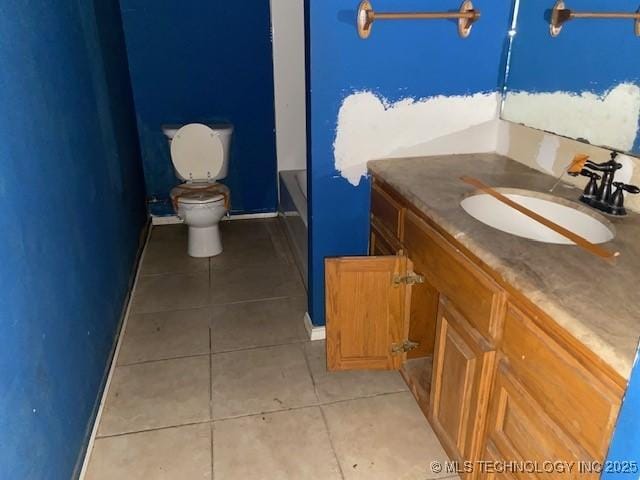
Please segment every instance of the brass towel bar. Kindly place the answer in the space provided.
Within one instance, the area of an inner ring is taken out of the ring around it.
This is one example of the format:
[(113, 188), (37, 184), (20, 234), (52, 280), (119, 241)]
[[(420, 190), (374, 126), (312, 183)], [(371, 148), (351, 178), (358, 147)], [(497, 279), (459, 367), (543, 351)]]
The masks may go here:
[(640, 12), (627, 13), (609, 12), (576, 12), (567, 8), (563, 0), (558, 0), (554, 6), (551, 13), (550, 30), (551, 35), (555, 37), (559, 35), (563, 26), (567, 21), (575, 19), (635, 19), (635, 35), (640, 37)]
[(465, 38), (469, 36), (473, 23), (478, 20), (480, 16), (480, 12), (475, 10), (471, 0), (464, 0), (458, 12), (399, 12), (395, 13), (387, 12), (375, 12), (369, 0), (363, 0), (359, 6), (357, 14), (357, 24), (359, 36), (364, 39), (368, 38), (374, 21), (379, 20), (431, 19), (458, 19), (458, 32), (461, 37)]

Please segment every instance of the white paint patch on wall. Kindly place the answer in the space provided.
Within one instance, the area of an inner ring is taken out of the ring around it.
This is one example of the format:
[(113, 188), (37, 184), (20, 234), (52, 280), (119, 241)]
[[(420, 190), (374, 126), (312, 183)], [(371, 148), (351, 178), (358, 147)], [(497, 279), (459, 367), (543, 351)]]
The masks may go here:
[(640, 116), (640, 86), (630, 83), (621, 83), (602, 96), (586, 91), (579, 94), (560, 91), (546, 93), (508, 92), (505, 100), (502, 115), (507, 120), (574, 138), (583, 138), (595, 145), (602, 145), (624, 150), (632, 150), (638, 131), (638, 120)]
[[(496, 151), (497, 127), (496, 121), (500, 98), (497, 92), (476, 94), (468, 96), (438, 96), (417, 100), (410, 98), (391, 103), (371, 92), (364, 91), (355, 93), (345, 98), (339, 112), (334, 147), (335, 169), (355, 187), (366, 174), (366, 164), (369, 160), (401, 156)], [(481, 125), (479, 129), (469, 130)], [(467, 135), (461, 133), (468, 130)]]
[(276, 139), (278, 170), (306, 169), (306, 112), (304, 10), (304, 2), (297, 0), (270, 0), (272, 29)]
[(540, 166), (542, 170), (554, 176), (554, 171), (553, 169), (560, 146), (560, 137), (553, 135), (545, 135), (540, 143), (536, 158), (536, 163)]

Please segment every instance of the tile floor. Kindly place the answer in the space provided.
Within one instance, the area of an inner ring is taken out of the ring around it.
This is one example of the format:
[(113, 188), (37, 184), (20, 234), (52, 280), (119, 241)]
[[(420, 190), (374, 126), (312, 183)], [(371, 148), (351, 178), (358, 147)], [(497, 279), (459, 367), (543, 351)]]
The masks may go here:
[(155, 227), (145, 253), (129, 317), (86, 474), (86, 480), (155, 479), (292, 479), (299, 480), (366, 479), (437, 479), (428, 467), (433, 460), (446, 461), (446, 455), (397, 372), (326, 372), (323, 342), (308, 342), (302, 320), (306, 307), (305, 291), (279, 223), (275, 220), (223, 222), (224, 254), (210, 259), (193, 259), (186, 254), (186, 229), (183, 225)]

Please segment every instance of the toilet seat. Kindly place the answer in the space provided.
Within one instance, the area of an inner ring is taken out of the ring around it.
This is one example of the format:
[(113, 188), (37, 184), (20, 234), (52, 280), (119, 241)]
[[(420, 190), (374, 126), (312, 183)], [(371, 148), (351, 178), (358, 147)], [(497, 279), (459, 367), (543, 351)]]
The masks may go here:
[(230, 205), (230, 191), (228, 187), (219, 183), (183, 183), (173, 188), (170, 194), (171, 199), (173, 204), (174, 210), (178, 211), (178, 205), (188, 205), (192, 206), (199, 205), (211, 205), (219, 203), (223, 203), (226, 210), (228, 210)]
[(224, 148), (219, 136), (210, 128), (204, 124), (193, 123), (184, 126), (177, 131), (171, 142), (171, 158), (177, 174), (182, 180), (191, 181), (205, 181), (216, 178), (224, 166)]

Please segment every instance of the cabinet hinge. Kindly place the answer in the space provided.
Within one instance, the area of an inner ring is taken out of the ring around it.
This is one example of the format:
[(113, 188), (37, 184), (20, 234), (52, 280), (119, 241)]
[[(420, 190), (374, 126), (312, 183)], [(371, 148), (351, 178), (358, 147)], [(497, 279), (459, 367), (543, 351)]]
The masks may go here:
[(393, 277), (393, 285), (408, 284), (406, 285), (420, 284), (424, 283), (425, 279), (424, 276), (414, 273), (410, 273), (404, 276), (397, 275)]
[(419, 347), (419, 343), (408, 340), (401, 343), (396, 343), (392, 344), (391, 349), (392, 354), (400, 354), (405, 353)]

